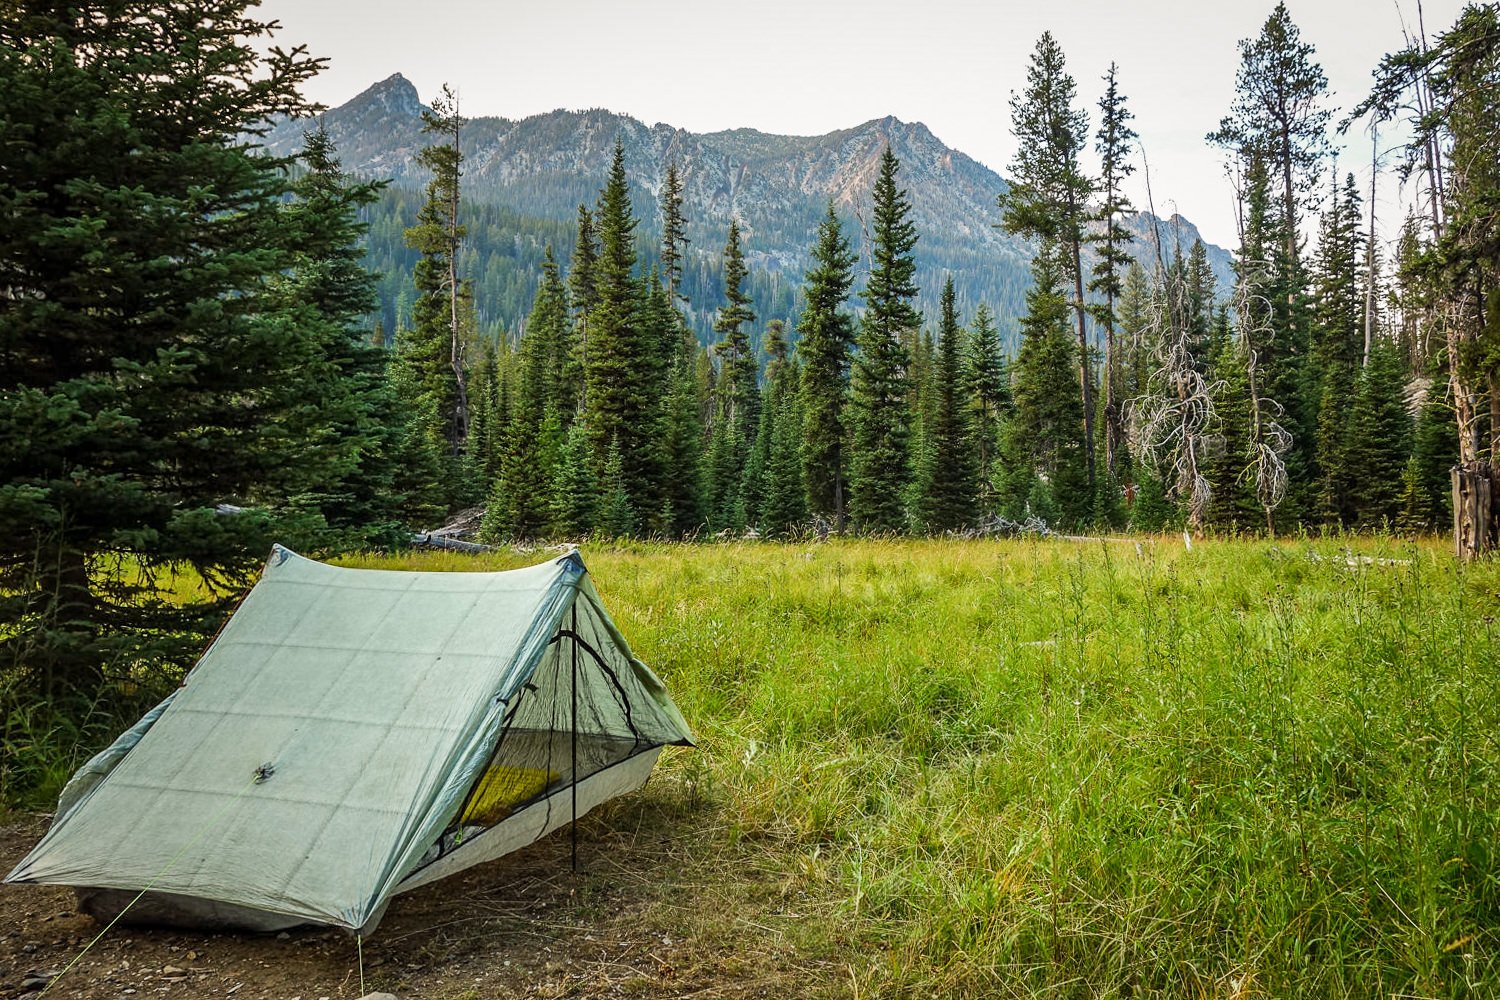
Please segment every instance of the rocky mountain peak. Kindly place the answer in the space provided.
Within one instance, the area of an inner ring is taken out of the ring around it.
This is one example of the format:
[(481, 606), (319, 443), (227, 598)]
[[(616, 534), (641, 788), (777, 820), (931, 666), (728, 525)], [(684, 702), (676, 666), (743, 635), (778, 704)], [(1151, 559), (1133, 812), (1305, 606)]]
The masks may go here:
[[(511, 213), (524, 225), (571, 227), (579, 205), (593, 203), (605, 181), (616, 141), (621, 141), (641, 237), (648, 246), (660, 223), (659, 197), (669, 163), (678, 165), (691, 244), (689, 266), (712, 275), (730, 218), (739, 219), (751, 268), (779, 283), (788, 301), (806, 266), (817, 225), (832, 200), (856, 244), (863, 238), (882, 151), (888, 143), (901, 162), (899, 185), (908, 192), (919, 235), (918, 276), (927, 310), (946, 274), (954, 277), (961, 303), (987, 302), (1003, 318), (1021, 309), (1033, 247), (999, 230), (998, 196), (1009, 187), (997, 173), (936, 137), (925, 124), (889, 115), (819, 136), (778, 135), (747, 127), (699, 134), (597, 108), (548, 112), (519, 119), (472, 117), (462, 136), (465, 202)], [(413, 160), (425, 141), (420, 129), (421, 101), (413, 84), (397, 72), (321, 118), (348, 170), (414, 188), (428, 179)], [(1134, 250), (1142, 261), (1155, 262), (1155, 244), (1190, 246), (1198, 231), (1184, 219), (1155, 220), (1143, 213), (1128, 222), (1139, 237)], [(267, 146), (279, 155), (295, 154), (307, 122), (289, 121), (267, 135)], [(1233, 278), (1227, 252), (1210, 246), (1209, 258), (1225, 289)], [(530, 307), (526, 298), (504, 319), (512, 323)], [(508, 251), (529, 259), (541, 250), (511, 246)], [(571, 236), (558, 234), (557, 244), (570, 246)]]
[(418, 118), (425, 107), (414, 84), (398, 72), (370, 86), (341, 107), (348, 108), (364, 105), (374, 105), (391, 114)]

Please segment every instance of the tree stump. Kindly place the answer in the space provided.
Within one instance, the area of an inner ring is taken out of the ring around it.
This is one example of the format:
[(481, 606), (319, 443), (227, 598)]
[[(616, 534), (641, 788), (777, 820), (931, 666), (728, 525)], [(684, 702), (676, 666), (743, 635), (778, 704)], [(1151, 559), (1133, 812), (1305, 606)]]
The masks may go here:
[(1500, 539), (1500, 507), (1496, 503), (1496, 468), (1489, 462), (1470, 462), (1455, 466), (1451, 471), (1456, 554), (1461, 559), (1469, 560), (1494, 550)]

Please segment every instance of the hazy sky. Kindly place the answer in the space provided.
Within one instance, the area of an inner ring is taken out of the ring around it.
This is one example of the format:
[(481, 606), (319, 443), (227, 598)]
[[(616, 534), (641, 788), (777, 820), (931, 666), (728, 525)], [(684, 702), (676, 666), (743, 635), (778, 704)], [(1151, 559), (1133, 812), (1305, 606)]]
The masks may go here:
[[(1050, 29), (1059, 40), (1094, 126), (1102, 75), (1113, 58), (1149, 163), (1157, 210), (1164, 216), (1176, 210), (1199, 225), (1208, 239), (1229, 248), (1235, 244), (1231, 189), (1223, 173), (1223, 154), (1203, 141), (1229, 107), (1239, 60), (1236, 41), (1256, 34), (1274, 3), (1213, 0), (1032, 0), (1022, 3), (963, 0), (773, 0), (733, 4), (704, 0), (525, 0), (264, 0), (261, 13), (282, 22), (279, 44), (305, 43), (330, 66), (309, 88), (310, 96), (332, 107), (396, 71), (412, 79), (425, 101), (446, 81), (457, 87), (465, 115), (519, 117), (561, 108), (599, 107), (700, 132), (746, 126), (773, 133), (818, 134), (887, 115), (925, 123), (939, 139), (1006, 175), (1014, 147), (1009, 131), (1009, 94), (1024, 86), (1027, 61), (1040, 32)], [(1289, 10), (1327, 72), (1336, 105), (1346, 109), (1363, 97), (1380, 55), (1401, 45), (1403, 24), (1415, 30), (1417, 0), (1289, 0)], [(1339, 170), (1352, 170), (1367, 190), (1370, 152), (1368, 135), (1355, 132)], [(1424, 15), (1430, 33), (1450, 26), (1461, 8), (1461, 0), (1425, 0)], [(1387, 176), (1378, 204), (1394, 228), (1399, 210), (1395, 179)], [(1140, 170), (1131, 196), (1146, 207)]]

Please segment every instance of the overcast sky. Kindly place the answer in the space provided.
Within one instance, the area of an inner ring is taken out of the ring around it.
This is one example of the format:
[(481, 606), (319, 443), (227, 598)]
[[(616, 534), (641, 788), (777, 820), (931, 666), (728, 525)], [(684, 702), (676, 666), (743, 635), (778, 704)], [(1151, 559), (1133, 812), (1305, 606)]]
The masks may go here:
[[(1237, 40), (1255, 35), (1274, 5), (1268, 0), (1031, 0), (1021, 3), (974, 0), (774, 0), (732, 4), (706, 0), (490, 0), (263, 0), (261, 14), (282, 22), (279, 44), (305, 43), (330, 66), (309, 88), (309, 96), (333, 107), (394, 72), (404, 73), (428, 101), (444, 81), (458, 89), (464, 114), (516, 118), (561, 108), (600, 107), (699, 132), (746, 126), (773, 133), (819, 134), (887, 115), (925, 123), (938, 138), (1005, 175), (1015, 147), (1009, 133), (1009, 94), (1024, 86), (1027, 60), (1041, 31), (1051, 30), (1062, 46), (1094, 128), (1102, 75), (1114, 59), (1148, 158), (1158, 213), (1179, 211), (1222, 247), (1236, 244), (1231, 189), (1223, 173), (1223, 155), (1202, 140), (1229, 108), (1238, 61)], [(1289, 10), (1326, 71), (1337, 107), (1346, 109), (1363, 97), (1379, 56), (1401, 45), (1403, 26), (1415, 31), (1417, 0), (1289, 0)], [(1353, 170), (1366, 190), (1370, 175), (1368, 135), (1354, 133), (1340, 170)], [(1461, 0), (1426, 0), (1423, 13), (1430, 34), (1454, 23)], [(1387, 176), (1377, 204), (1395, 229), (1399, 212), (1395, 179)], [(1133, 198), (1143, 208), (1146, 194), (1138, 170)]]

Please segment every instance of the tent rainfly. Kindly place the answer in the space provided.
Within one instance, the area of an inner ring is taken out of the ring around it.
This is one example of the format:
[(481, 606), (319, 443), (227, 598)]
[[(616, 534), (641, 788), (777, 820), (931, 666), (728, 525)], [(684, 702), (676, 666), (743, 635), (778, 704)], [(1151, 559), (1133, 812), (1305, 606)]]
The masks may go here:
[(180, 687), (74, 775), (62, 794), (52, 827), (5, 881), (72, 885), (93, 915), (192, 926), (274, 930), (305, 923), (339, 926), (366, 935), (378, 924), (392, 896), (518, 849), (615, 796), (642, 787), (664, 745), (691, 745), (691, 732), (655, 674), (635, 657), (606, 612), (577, 552), (531, 568), (493, 573), (400, 572), (342, 568), (307, 559), (276, 546), (261, 578)]

